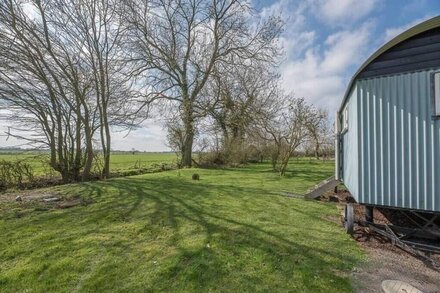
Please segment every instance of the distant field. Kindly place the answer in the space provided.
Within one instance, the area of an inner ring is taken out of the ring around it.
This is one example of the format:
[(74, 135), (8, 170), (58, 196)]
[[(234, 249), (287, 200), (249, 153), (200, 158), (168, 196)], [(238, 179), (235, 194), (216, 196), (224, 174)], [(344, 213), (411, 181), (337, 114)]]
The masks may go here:
[[(167, 163), (174, 163), (177, 159), (176, 155), (172, 153), (137, 153), (133, 154), (128, 152), (118, 152), (111, 155), (111, 172), (129, 170), (133, 169), (146, 168), (154, 164)], [(3, 153), (0, 152), (0, 160), (15, 161), (20, 160), (25, 161), (32, 165), (37, 176), (41, 176), (49, 174), (51, 171), (47, 163), (49, 157), (47, 153), (43, 152)]]
[(26, 152), (20, 153), (15, 152), (13, 153), (4, 153), (0, 152), (0, 160), (13, 161), (23, 161), (28, 163), (32, 165), (34, 172), (36, 176), (41, 176), (50, 174), (50, 172), (53, 172), (47, 163), (49, 157), (46, 153), (40, 152), (24, 153)]
[(111, 160), (111, 167), (112, 171), (128, 170), (131, 169), (143, 168), (153, 165), (151, 164), (170, 163), (174, 163), (178, 160), (176, 154), (172, 153), (139, 153), (135, 154), (127, 153), (117, 153), (112, 155)]

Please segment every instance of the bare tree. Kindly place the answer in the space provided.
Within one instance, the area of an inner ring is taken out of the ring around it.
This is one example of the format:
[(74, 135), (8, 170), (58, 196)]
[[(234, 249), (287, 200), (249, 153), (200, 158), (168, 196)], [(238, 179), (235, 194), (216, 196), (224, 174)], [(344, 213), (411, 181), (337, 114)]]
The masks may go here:
[[(25, 112), (22, 117), (17, 117), (17, 112), (13, 114), (24, 127), (31, 127), (38, 128), (40, 136), (36, 138), (20, 137), (32, 142), (47, 143), (51, 151), (51, 164), (54, 169), (60, 172), (64, 180), (78, 180), (80, 176), (80, 170), (83, 169), (82, 177), (89, 177), (93, 159), (93, 136), (95, 117), (88, 104), (87, 97), (90, 87), (90, 83), (83, 71), (83, 63), (76, 56), (74, 47), (60, 35), (56, 28), (49, 25), (50, 22), (47, 17), (46, 4), (39, 0), (32, 1), (34, 15), (25, 12), (23, 3), (19, 1), (7, 0), (0, 5), (0, 30), (2, 65), (1, 84), (2, 88), (1, 96), (7, 105)], [(42, 141), (41, 135), (47, 139)]]
[(321, 147), (328, 139), (328, 131), (329, 133), (328, 124), (328, 115), (327, 111), (318, 108), (312, 107), (310, 111), (306, 126), (308, 130), (309, 134), (314, 146), (314, 154), (316, 159), (320, 159), (320, 153)]
[(166, 121), (165, 126), (167, 130), (167, 139), (168, 145), (179, 157), (182, 153), (183, 145), (185, 140), (184, 137), (184, 129), (178, 117), (172, 116)]
[(279, 20), (272, 18), (267, 22), (251, 25), (251, 10), (246, 1), (230, 0), (198, 0), (182, 1), (160, 0), (145, 1), (129, 0), (126, 7), (128, 24), (127, 44), (132, 50), (131, 60), (138, 65), (133, 74), (138, 75), (147, 85), (145, 92), (147, 103), (160, 98), (166, 99), (175, 105), (183, 128), (182, 137), (181, 154), (182, 166), (191, 166), (193, 144), (198, 120), (206, 115), (206, 110), (200, 103), (202, 92), (211, 76), (217, 64), (230, 61), (232, 56), (245, 59), (254, 58), (266, 58), (273, 53), (271, 44), (278, 35), (280, 30), (281, 24)]
[(280, 99), (280, 104), (286, 104), (282, 107), (270, 117), (270, 119), (263, 120), (259, 123), (262, 130), (262, 136), (268, 140), (272, 141), (274, 146), (272, 156), (273, 165), (282, 177), (285, 173), (290, 159), (301, 144), (303, 144), (308, 135), (307, 123), (311, 109), (304, 99), (298, 99), (291, 96), (286, 96)]
[(107, 176), (109, 171), (110, 151), (110, 125), (132, 125), (135, 116), (127, 115), (131, 99), (131, 82), (124, 77), (120, 43), (120, 15), (116, 1), (108, 0), (95, 1), (91, 0), (33, 0), (25, 3), (18, 0), (7, 0), (0, 4), (0, 91), (0, 98), (4, 103), (9, 118), (16, 122), (18, 130), (31, 130), (32, 136), (18, 135), (13, 131), (7, 134), (26, 140), (30, 143), (46, 145), (51, 151), (50, 164), (66, 181), (90, 178), (94, 156), (95, 136), (99, 134), (104, 156), (103, 175)]
[[(206, 108), (209, 109), (209, 114), (213, 119), (215, 128), (221, 129), (222, 137), (222, 145), (221, 149), (226, 161), (237, 157), (236, 151), (247, 151), (246, 144), (252, 134), (252, 126), (260, 115), (266, 115), (265, 111), (269, 110), (273, 101), (272, 97), (277, 88), (278, 75), (275, 70), (276, 55), (274, 58), (263, 62), (258, 60), (245, 60), (244, 64), (234, 64), (231, 66), (228, 64), (219, 70), (214, 72), (213, 77), (208, 84), (206, 96), (215, 97), (212, 105), (208, 104), (213, 101), (208, 99)], [(246, 156), (241, 156), (240, 161), (246, 160)]]
[(47, 8), (51, 14), (52, 19), (63, 33), (63, 38), (68, 39), (71, 44), (79, 46), (78, 50), (81, 54), (77, 57), (82, 59), (90, 79), (93, 82), (91, 86), (91, 99), (95, 108), (98, 112), (99, 122), (99, 135), (104, 161), (102, 175), (108, 178), (110, 170), (111, 134), (110, 125), (130, 126), (134, 123), (126, 116), (128, 112), (126, 105), (132, 100), (131, 85), (124, 72), (124, 53), (121, 48), (122, 26), (122, 16), (119, 12), (119, 1), (111, 0), (53, 0), (48, 3)]

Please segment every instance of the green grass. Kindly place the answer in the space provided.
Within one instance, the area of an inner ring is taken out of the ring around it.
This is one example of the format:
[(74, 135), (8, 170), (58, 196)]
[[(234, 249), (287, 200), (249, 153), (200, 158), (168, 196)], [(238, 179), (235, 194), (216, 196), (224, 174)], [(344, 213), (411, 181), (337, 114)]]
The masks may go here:
[[(292, 162), (287, 177), (281, 178), (272, 172), (268, 164), (250, 165), (244, 168), (215, 170), (188, 169), (121, 178), (98, 182), (59, 186), (40, 191), (62, 194), (67, 197), (80, 195), (94, 203), (65, 210), (36, 211), (20, 214), (21, 203), (0, 201), (3, 206), (0, 217), (0, 292), (6, 292), (76, 292), (137, 292), (160, 291), (189, 292), (229, 291), (238, 292), (266, 291), (319, 292), (351, 292), (349, 273), (353, 267), (363, 259), (363, 255), (355, 243), (332, 218), (338, 217), (335, 205), (281, 196), (277, 193), (284, 191), (302, 193), (319, 181), (331, 175), (334, 163), (301, 160)], [(200, 174), (201, 181), (190, 180), (194, 171)]]
[(173, 163), (177, 162), (177, 158), (176, 154), (172, 153), (138, 153), (134, 154), (128, 153), (116, 153), (111, 155), (111, 164), (110, 166), (112, 171), (120, 171), (132, 169), (137, 168), (145, 168), (151, 166), (152, 164), (169, 163)]
[[(112, 172), (132, 170), (133, 169), (147, 168), (154, 164), (167, 163), (175, 163), (177, 159), (176, 155), (172, 153), (139, 153), (132, 154), (129, 152), (118, 152), (112, 154), (110, 167)], [(0, 152), (0, 160), (15, 161), (19, 160), (24, 161), (32, 165), (36, 176), (42, 176), (52, 174), (57, 174), (49, 167), (48, 163), (49, 155), (45, 152), (38, 152), (4, 153)]]

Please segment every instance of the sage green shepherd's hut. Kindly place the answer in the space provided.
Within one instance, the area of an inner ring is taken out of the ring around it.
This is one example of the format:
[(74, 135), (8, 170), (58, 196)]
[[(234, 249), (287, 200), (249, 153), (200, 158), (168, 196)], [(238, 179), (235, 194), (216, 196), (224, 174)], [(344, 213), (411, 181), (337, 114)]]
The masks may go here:
[(440, 16), (414, 26), (387, 43), (371, 56), (360, 68), (350, 82), (337, 116), (337, 150), (336, 177), (343, 181), (357, 202), (370, 206), (378, 206), (434, 212), (440, 212)]

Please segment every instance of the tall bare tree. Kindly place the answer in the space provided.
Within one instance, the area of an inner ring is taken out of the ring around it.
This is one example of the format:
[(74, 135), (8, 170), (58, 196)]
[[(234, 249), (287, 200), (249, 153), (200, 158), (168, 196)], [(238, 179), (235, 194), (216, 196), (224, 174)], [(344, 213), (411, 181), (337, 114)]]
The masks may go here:
[(320, 159), (320, 154), (321, 146), (328, 140), (329, 132), (328, 114), (327, 111), (318, 108), (312, 107), (310, 111), (306, 126), (308, 130), (311, 140), (314, 146), (314, 154), (316, 159)]
[(207, 99), (207, 109), (209, 109), (209, 114), (214, 120), (214, 126), (220, 130), (222, 134), (222, 146), (221, 148), (226, 160), (237, 151), (247, 149), (242, 147), (252, 134), (252, 125), (272, 107), (274, 94), (277, 90), (278, 75), (275, 70), (276, 60), (276, 56), (272, 56), (275, 58), (268, 60), (245, 60), (244, 64), (238, 64), (236, 63), (231, 66), (228, 64), (219, 70), (216, 70), (208, 85), (207, 97), (215, 97), (213, 105), (209, 103), (213, 100)]
[(3, 59), (1, 73), (2, 98), (14, 107), (26, 111), (27, 120), (22, 117), (18, 117), (20, 122), (38, 122), (40, 133), (44, 135), (51, 150), (51, 164), (54, 169), (60, 172), (64, 180), (79, 180), (81, 168), (83, 178), (89, 177), (93, 158), (93, 150), (92, 141), (95, 115), (90, 108), (87, 99), (90, 83), (84, 74), (82, 61), (75, 56), (75, 48), (69, 45), (68, 41), (61, 36), (55, 28), (50, 26), (46, 11), (47, 3), (37, 0), (31, 2), (32, 14), (25, 11), (23, 2), (14, 0), (6, 0), (0, 6), (0, 21), (1, 55)]
[(132, 99), (131, 95), (130, 82), (126, 77), (124, 70), (124, 53), (121, 47), (122, 27), (122, 15), (119, 10), (119, 1), (111, 0), (53, 0), (48, 3), (47, 8), (51, 14), (52, 21), (56, 22), (63, 34), (64, 38), (69, 40), (72, 45), (80, 46), (78, 58), (83, 60), (89, 77), (92, 82), (91, 91), (93, 106), (98, 110), (99, 124), (99, 134), (104, 161), (102, 173), (104, 177), (109, 176), (110, 168), (111, 140), (111, 125), (131, 124), (126, 121), (121, 121), (121, 117), (130, 121), (129, 117), (124, 117), (127, 109), (124, 105)]
[(128, 0), (125, 7), (128, 24), (127, 44), (132, 50), (131, 60), (138, 65), (133, 74), (138, 75), (146, 82), (145, 94), (147, 103), (160, 98), (166, 99), (176, 106), (183, 128), (183, 140), (181, 152), (182, 166), (191, 166), (193, 144), (198, 120), (206, 115), (206, 110), (200, 103), (202, 93), (217, 64), (234, 60), (232, 56), (243, 59), (254, 58), (266, 58), (274, 53), (272, 43), (279, 33), (281, 26), (281, 22), (274, 18), (262, 23), (256, 24), (251, 22), (252, 13), (247, 1), (231, 0), (191, 0), (187, 1), (155, 0), (148, 1), (134, 0)]
[(274, 146), (273, 156), (274, 166), (282, 177), (285, 174), (290, 158), (294, 155), (295, 151), (304, 143), (309, 133), (307, 127), (307, 123), (311, 112), (311, 108), (304, 99), (297, 99), (289, 95), (283, 97), (280, 100), (280, 105), (285, 104), (281, 106), (278, 111), (274, 112), (269, 119), (260, 120), (261, 136), (273, 142)]
[(34, 0), (25, 2), (17, 0), (6, 0), (0, 4), (0, 58), (4, 61), (0, 65), (0, 97), (4, 102), (9, 117), (18, 122), (21, 130), (25, 129), (32, 130), (32, 136), (17, 135), (30, 142), (47, 145), (51, 152), (50, 163), (53, 168), (61, 173), (64, 180), (69, 181), (89, 178), (94, 158), (95, 138), (99, 135), (104, 156), (103, 176), (107, 176), (109, 171), (110, 151), (110, 125), (127, 125), (133, 122), (132, 116), (126, 114), (130, 108), (131, 84), (124, 76), (122, 58), (123, 53), (120, 46), (120, 18), (118, 2), (110, 0)]

